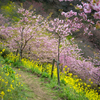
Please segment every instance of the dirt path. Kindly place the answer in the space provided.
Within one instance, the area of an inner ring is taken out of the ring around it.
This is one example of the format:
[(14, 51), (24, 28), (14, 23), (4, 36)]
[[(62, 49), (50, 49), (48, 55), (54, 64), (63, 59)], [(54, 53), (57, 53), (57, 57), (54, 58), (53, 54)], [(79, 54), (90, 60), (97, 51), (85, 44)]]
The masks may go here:
[(26, 84), (29, 89), (27, 90), (29, 91), (25, 91), (30, 95), (26, 97), (28, 97), (28, 100), (62, 100), (59, 98), (53, 93), (48, 90), (48, 88), (42, 85), (43, 83), (39, 80), (41, 79), (36, 76), (30, 73), (16, 69), (17, 68), (12, 68), (17, 72), (15, 73), (21, 75), (20, 80), (22, 82)]

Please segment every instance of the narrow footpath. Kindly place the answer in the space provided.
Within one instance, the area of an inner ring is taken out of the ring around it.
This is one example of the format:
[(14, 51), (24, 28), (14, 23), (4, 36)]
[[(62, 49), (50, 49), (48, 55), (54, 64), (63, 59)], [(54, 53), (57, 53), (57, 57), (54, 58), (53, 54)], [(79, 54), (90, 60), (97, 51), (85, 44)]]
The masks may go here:
[(26, 85), (26, 87), (27, 87), (29, 88), (25, 89), (25, 92), (28, 94), (27, 99), (28, 100), (63, 100), (61, 99), (54, 93), (53, 94), (53, 90), (48, 89), (47, 87), (43, 85), (43, 83), (40, 78), (33, 74), (25, 71), (20, 70), (16, 68), (12, 68), (16, 71), (16, 74), (22, 75), (20, 77), (20, 81)]

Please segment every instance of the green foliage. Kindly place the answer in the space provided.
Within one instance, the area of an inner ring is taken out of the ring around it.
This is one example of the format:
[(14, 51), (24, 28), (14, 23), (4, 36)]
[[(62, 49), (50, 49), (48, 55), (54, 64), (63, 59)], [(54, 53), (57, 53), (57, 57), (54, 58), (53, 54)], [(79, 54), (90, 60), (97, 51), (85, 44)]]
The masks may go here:
[(72, 45), (73, 44), (71, 40), (73, 37), (72, 35), (70, 35), (66, 36), (66, 39), (69, 40), (70, 44)]
[(65, 37), (67, 38), (65, 39), (69, 40), (73, 38), (72, 35), (69, 35)]
[(36, 72), (35, 71), (34, 67), (31, 68), (32, 73)]
[(43, 72), (42, 75), (42, 77), (44, 77), (48, 78), (49, 76), (49, 74), (45, 72)]
[(10, 64), (8, 63), (12, 63), (12, 61), (11, 61), (7, 58), (5, 58), (5, 63)]
[(48, 67), (49, 67), (47, 63), (43, 63), (42, 66), (42, 71), (44, 72), (48, 72)]
[(10, 64), (12, 64), (13, 67), (21, 68), (19, 67), (23, 64), (18, 60), (14, 59), (14, 61), (10, 60), (9, 58), (5, 58), (5, 63)]
[(31, 72), (36, 74), (40, 75), (41, 73), (38, 68), (36, 68), (32, 67), (31, 69), (27, 69), (27, 70), (31, 70)]
[(63, 46), (60, 44), (59, 47), (60, 48)]
[(19, 68), (22, 64), (19, 58), (17, 57), (19, 56), (14, 57), (12, 56), (8, 56), (8, 54), (4, 61), (4, 63), (10, 64), (14, 67), (15, 67)]
[(1, 55), (0, 57), (0, 63), (3, 64), (4, 64), (5, 61)]
[[(15, 72), (11, 67), (10, 65), (1, 65), (2, 63), (1, 62), (6, 59), (4, 59), (4, 58), (0, 56), (0, 100), (27, 100), (27, 97), (25, 96), (28, 96), (29, 91), (27, 91), (27, 88), (29, 90), (29, 88), (24, 84), (19, 81), (19, 76), (21, 75), (15, 74)], [(4, 93), (2, 96), (1, 93)]]
[(63, 78), (61, 81), (62, 84), (66, 85), (66, 83)]
[(22, 66), (21, 62), (17, 61), (16, 61), (14, 62), (13, 62), (12, 66), (19, 68), (20, 68), (21, 64)]
[[(10, 50), (8, 48), (4, 47), (1, 45), (0, 46), (0, 52), (1, 52), (3, 53), (0, 55), (4, 58), (6, 58), (7, 54), (11, 53), (10, 52)], [(4, 49), (6, 51), (2, 52), (3, 49)]]
[(11, 78), (15, 79), (15, 72), (9, 65), (6, 65), (3, 67), (3, 71), (6, 73), (10, 73), (8, 74), (12, 77)]
[(34, 71), (35, 73), (40, 74), (41, 74), (41, 73), (38, 68), (35, 68)]
[(14, 4), (16, 3), (10, 2), (6, 5), (4, 5), (1, 7), (1, 11), (3, 15), (7, 18), (11, 18), (9, 19), (14, 22), (15, 21), (19, 21), (20, 20), (19, 16), (21, 15), (17, 13), (17, 9), (18, 9), (16, 5)]

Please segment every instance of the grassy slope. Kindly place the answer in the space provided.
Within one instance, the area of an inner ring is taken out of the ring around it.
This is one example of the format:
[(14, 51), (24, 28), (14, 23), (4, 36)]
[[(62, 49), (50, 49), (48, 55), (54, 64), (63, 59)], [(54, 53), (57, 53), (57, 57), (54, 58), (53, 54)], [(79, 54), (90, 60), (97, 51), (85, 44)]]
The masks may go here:
[[(16, 68), (11, 68), (17, 73), (15, 74), (21, 76), (19, 78), (19, 82), (24, 85), (23, 86), (24, 89), (20, 92), (22, 96), (23, 93), (23, 96), (24, 100), (26, 100), (27, 97), (27, 100), (62, 100), (57, 95), (56, 91), (54, 91), (49, 88), (48, 88), (42, 84), (46, 84), (42, 82), (41, 79), (42, 78), (37, 77), (37, 76), (27, 72), (20, 70)], [(0, 56), (0, 65), (1, 67), (5, 65), (6, 64), (3, 64), (1, 63), (3, 60)], [(7, 95), (5, 91), (7, 90), (2, 89), (4, 90), (3, 91), (5, 92), (4, 99), (6, 94), (6, 98), (8, 94), (9, 97), (8, 93)], [(16, 94), (16, 99), (15, 100), (17, 99), (17, 95), (14, 91), (13, 94)], [(0, 71), (4, 72), (1, 70), (1, 69), (0, 67)], [(15, 98), (10, 99), (12, 100)], [(22, 100), (21, 97), (20, 100)], [(1, 93), (1, 88), (0, 91)], [(0, 75), (1, 77), (1, 73)], [(5, 87), (4, 85), (3, 87)]]
[[(41, 84), (45, 84), (43, 83), (41, 83), (39, 78), (37, 78), (31, 74), (17, 70), (18, 69), (13, 69), (16, 70), (17, 73), (21, 73), (22, 76), (20, 81), (23, 82), (27, 83), (26, 84), (26, 88), (25, 89), (26, 95), (28, 98), (28, 100), (33, 100), (34, 97), (34, 100), (38, 100), (36, 99), (41, 100), (49, 100), (48, 98), (50, 98), (50, 100), (54, 100), (58, 99), (56, 100), (61, 100), (56, 98), (58, 97), (52, 95), (52, 92), (54, 92), (50, 90), (45, 92), (43, 92), (49, 88), (45, 88), (44, 86), (45, 89), (44, 90), (42, 85), (42, 87), (41, 89)], [(36, 88), (35, 90), (33, 89)], [(45, 96), (48, 95), (47, 97)], [(41, 93), (42, 92), (44, 93)]]

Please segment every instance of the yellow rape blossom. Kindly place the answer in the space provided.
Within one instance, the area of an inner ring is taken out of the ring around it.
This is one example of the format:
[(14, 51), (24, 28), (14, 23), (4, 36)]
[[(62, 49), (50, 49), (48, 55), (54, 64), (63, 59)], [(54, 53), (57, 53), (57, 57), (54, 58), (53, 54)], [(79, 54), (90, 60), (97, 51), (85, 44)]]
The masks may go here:
[(4, 79), (3, 79), (0, 81), (4, 82)]
[(1, 51), (4, 52), (6, 50), (4, 49)]
[(15, 80), (12, 80), (12, 84), (14, 81)]
[(64, 67), (67, 68), (67, 66)]
[(91, 81), (91, 79), (88, 80)]
[(9, 73), (5, 73), (6, 76), (9, 76)]
[(23, 86), (23, 84), (20, 85)]
[(19, 86), (21, 84), (19, 81)]
[(21, 75), (18, 76), (21, 77)]
[(8, 82), (9, 81), (5, 82), (7, 86)]
[(3, 98), (5, 94), (4, 91), (1, 91), (0, 96)]
[(7, 92), (11, 92), (11, 90), (9, 89), (7, 89)]
[(14, 89), (11, 83), (10, 88), (13, 89)]

